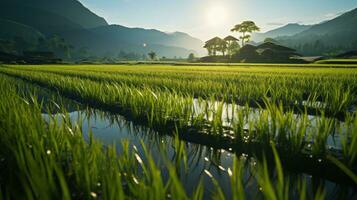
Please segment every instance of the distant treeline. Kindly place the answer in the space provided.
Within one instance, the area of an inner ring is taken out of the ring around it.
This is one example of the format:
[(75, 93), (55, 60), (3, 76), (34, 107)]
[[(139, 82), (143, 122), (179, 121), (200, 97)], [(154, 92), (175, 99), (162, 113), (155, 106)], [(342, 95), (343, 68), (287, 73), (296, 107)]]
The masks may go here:
[(44, 62), (48, 62), (49, 60), (53, 59), (57, 62), (60, 60), (70, 62), (106, 62), (125, 61), (146, 60), (150, 58), (145, 54), (141, 54), (133, 52), (129, 52), (121, 51), (116, 55), (110, 52), (104, 55), (99, 56), (91, 52), (85, 47), (80, 48), (76, 48), (69, 44), (62, 38), (56, 35), (48, 37), (42, 37), (35, 41), (28, 41), (21, 37), (16, 36), (11, 38), (4, 39), (0, 39), (0, 62), (10, 62), (19, 63), (23, 62), (28, 63), (32, 63), (34, 59), (28, 54), (37, 54), (36, 58), (38, 61), (34, 61), (38, 63), (40, 58), (42, 58)]
[(295, 49), (300, 53), (307, 56), (312, 55), (334, 56), (342, 53), (348, 51), (357, 49), (357, 40), (348, 44), (334, 44), (336, 45), (331, 44), (327, 44), (321, 41), (322, 40), (317, 40), (315, 41), (310, 43), (294, 44), (289, 44), (289, 42), (286, 42), (282, 41), (281, 43), (285, 44), (287, 46), (291, 47)]

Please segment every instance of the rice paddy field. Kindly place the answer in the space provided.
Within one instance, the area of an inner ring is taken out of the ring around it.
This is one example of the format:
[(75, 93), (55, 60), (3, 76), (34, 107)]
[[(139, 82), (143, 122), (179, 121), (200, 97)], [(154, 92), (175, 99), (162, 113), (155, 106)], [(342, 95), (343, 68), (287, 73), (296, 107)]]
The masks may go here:
[(327, 65), (216, 65), (212, 66), (155, 64), (123, 64), (119, 65), (0, 65), (0, 185), (0, 198), (5, 199), (236, 199), (357, 199), (357, 66)]

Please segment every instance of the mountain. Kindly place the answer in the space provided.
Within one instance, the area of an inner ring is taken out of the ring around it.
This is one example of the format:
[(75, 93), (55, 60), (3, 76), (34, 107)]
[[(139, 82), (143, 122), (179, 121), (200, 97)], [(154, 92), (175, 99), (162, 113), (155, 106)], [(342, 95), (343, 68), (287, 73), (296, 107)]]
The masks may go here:
[[(32, 33), (35, 29), (40, 34), (50, 38), (56, 35), (64, 39), (66, 43), (74, 47), (75, 52), (85, 49), (92, 56), (100, 57), (109, 55), (114, 57), (123, 52), (139, 54), (146, 54), (151, 51), (155, 51), (158, 56), (173, 57), (187, 57), (189, 53), (203, 54), (203, 42), (184, 33), (179, 32), (171, 33), (167, 33), (153, 29), (131, 28), (118, 25), (109, 25), (105, 20), (89, 10), (76, 0), (0, 0), (0, 19), (9, 23), (0, 23), (0, 29), (14, 30), (12, 35), (6, 34), (6, 38), (1, 38), (4, 34), (0, 34), (0, 40), (13, 37), (19, 35), (14, 27), (9, 24), (30, 28)], [(8, 34), (13, 31), (7, 31)]]
[(28, 42), (36, 42), (40, 38), (44, 38), (44, 36), (42, 33), (35, 29), (26, 25), (11, 21), (2, 19), (0, 19), (0, 27), (2, 27), (2, 29), (0, 33), (0, 38), (5, 39), (10, 39), (14, 37), (18, 37), (23, 39)]
[(120, 32), (124, 30), (122, 30), (121, 26), (115, 25), (111, 25), (109, 26), (100, 27), (93, 29), (89, 29), (74, 30), (66, 32), (63, 32), (59, 34), (61, 37), (66, 38), (66, 41), (75, 46), (84, 48), (85, 50), (95, 54), (97, 56), (116, 57), (118, 54), (123, 52), (132, 53), (143, 55), (143, 54), (147, 55), (149, 52), (154, 51), (159, 57), (164, 56), (169, 58), (180, 57), (187, 57), (191, 53), (196, 53), (196, 51), (176, 46), (171, 46), (161, 41), (159, 37), (157, 37), (157, 43), (151, 42), (151, 39), (155, 39), (156, 35), (149, 37), (153, 32), (157, 33), (157, 30), (147, 30), (148, 34), (147, 36), (145, 35), (134, 37), (129, 34), (132, 31), (134, 36), (135, 36), (136, 31), (126, 27), (122, 28), (129, 32), (129, 33)]
[(276, 38), (279, 42), (290, 47), (298, 49), (301, 53), (308, 54), (333, 54), (351, 50), (357, 49), (357, 8), (356, 8), (337, 17), (333, 19), (313, 26), (306, 30), (296, 34), (292, 36), (284, 37), (280, 37)]
[(118, 25), (111, 25), (109, 26), (104, 26), (91, 29), (91, 31), (100, 37), (110, 38), (111, 42), (122, 44), (129, 44), (138, 45), (142, 47), (145, 43), (146, 46), (157, 45), (161, 45), (174, 47), (178, 47), (184, 49), (190, 50), (191, 52), (198, 51), (197, 53), (202, 53), (203, 49), (203, 43), (198, 39), (192, 37), (184, 33), (177, 32), (173, 33), (166, 33), (153, 29), (134, 28), (130, 28)]
[[(38, 11), (41, 10), (65, 18), (70, 21), (83, 27), (84, 28), (92, 28), (100, 26), (108, 25), (104, 18), (98, 16), (85, 7), (79, 2), (75, 0), (16, 0), (1, 0), (0, 5), (3, 4), (26, 7), (27, 11), (14, 13), (12, 13), (17, 15), (28, 14), (37, 14), (30, 10), (34, 9)], [(41, 20), (43, 21), (47, 19)]]
[(311, 35), (313, 34), (322, 36), (326, 35), (339, 34), (342, 32), (352, 33), (356, 33), (357, 29), (357, 8), (356, 8), (337, 17), (329, 21), (326, 21), (322, 23), (313, 26), (309, 29), (300, 33), (301, 34), (295, 35), (298, 36)]
[(38, 30), (43, 33), (48, 35), (57, 33), (65, 30), (82, 29), (82, 26), (68, 19), (67, 18), (45, 10), (33, 7), (29, 7), (21, 4), (14, 3), (10, 3), (1, 1), (0, 6), (0, 18), (10, 21), (16, 22), (33, 28)]
[(291, 36), (304, 31), (312, 27), (312, 25), (303, 25), (295, 23), (291, 23), (282, 27), (263, 33), (253, 33), (252, 36), (252, 40), (256, 42), (261, 42), (265, 40), (267, 38), (274, 38), (284, 36)]

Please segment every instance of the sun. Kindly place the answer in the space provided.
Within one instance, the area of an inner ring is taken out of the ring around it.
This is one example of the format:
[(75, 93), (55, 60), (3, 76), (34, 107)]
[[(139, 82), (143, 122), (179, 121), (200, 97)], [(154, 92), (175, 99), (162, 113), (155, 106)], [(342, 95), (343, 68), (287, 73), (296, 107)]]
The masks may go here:
[(226, 21), (228, 18), (228, 10), (222, 5), (210, 5), (212, 6), (208, 7), (205, 14), (206, 14), (206, 24), (210, 26), (218, 26), (226, 23)]

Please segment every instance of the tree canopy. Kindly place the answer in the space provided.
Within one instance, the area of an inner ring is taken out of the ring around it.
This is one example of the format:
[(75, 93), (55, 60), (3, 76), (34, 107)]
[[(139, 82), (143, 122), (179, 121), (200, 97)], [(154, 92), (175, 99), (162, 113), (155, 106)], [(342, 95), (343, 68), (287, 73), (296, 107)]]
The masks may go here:
[(215, 37), (205, 42), (204, 49), (205, 47), (208, 51), (209, 56), (216, 56), (217, 52), (221, 52), (223, 56), (228, 55), (231, 57), (234, 54), (238, 52), (238, 51), (241, 47), (238, 42), (242, 40), (242, 48), (245, 44), (245, 42), (248, 42), (251, 36), (247, 33), (251, 33), (255, 31), (259, 31), (261, 29), (252, 21), (245, 21), (240, 24), (235, 25), (235, 27), (230, 31), (241, 32), (242, 34), (239, 39), (232, 36), (231, 35), (227, 36), (223, 39), (219, 37)]
[(241, 35), (240, 38), (242, 42), (242, 46), (244, 46), (246, 42), (248, 42), (250, 39), (251, 35), (247, 34), (257, 31), (260, 31), (260, 28), (252, 21), (245, 21), (241, 23), (234, 26), (235, 27), (230, 30), (233, 32), (238, 32), (242, 33), (242, 37)]
[(215, 37), (205, 42), (204, 49), (205, 47), (208, 51), (208, 54), (211, 55), (216, 56), (217, 54), (217, 52), (222, 52), (222, 56), (223, 54), (224, 56), (227, 49), (227, 42), (224, 40), (218, 37)]
[(148, 53), (149, 58), (152, 60), (154, 60), (156, 57), (157, 56), (155, 52), (152, 51)]
[(223, 39), (219, 38), (220, 37), (215, 37), (205, 42), (204, 49), (205, 47), (208, 51), (208, 54), (211, 56), (216, 56), (217, 54), (217, 52), (221, 52), (223, 56), (228, 55), (230, 56), (235, 53), (239, 50), (240, 46), (238, 43), (239, 39), (236, 38), (232, 36), (228, 36)]

